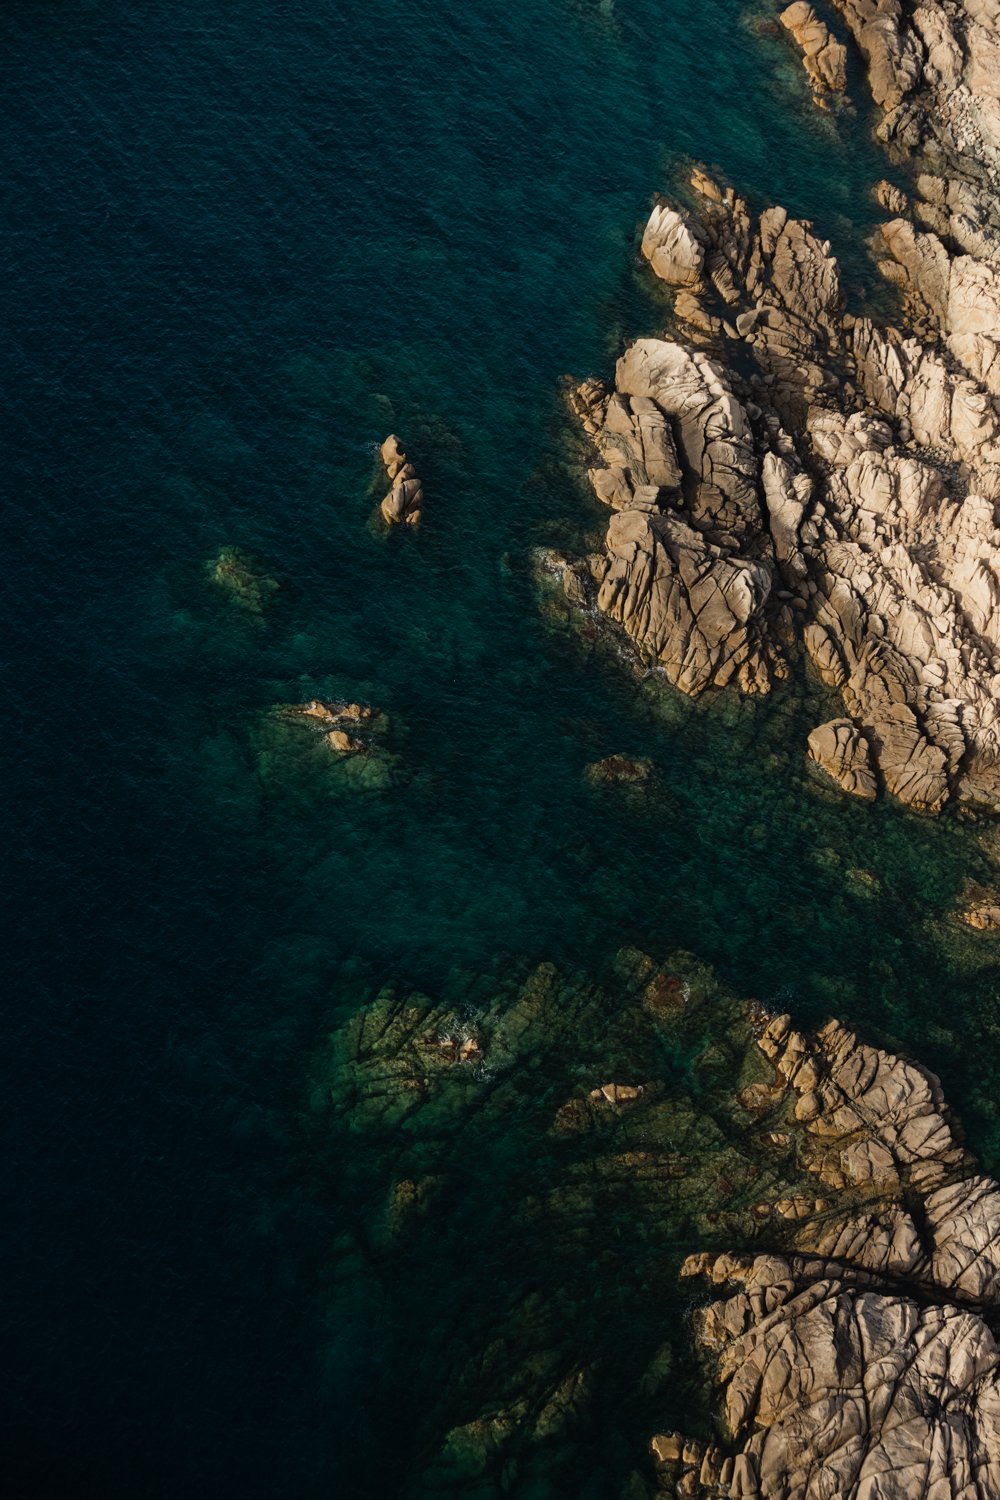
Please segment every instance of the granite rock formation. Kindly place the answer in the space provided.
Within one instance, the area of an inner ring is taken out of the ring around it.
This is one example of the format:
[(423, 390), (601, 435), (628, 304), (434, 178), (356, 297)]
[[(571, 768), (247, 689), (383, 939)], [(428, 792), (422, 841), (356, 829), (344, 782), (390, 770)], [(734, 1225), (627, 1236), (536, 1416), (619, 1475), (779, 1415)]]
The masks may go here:
[[(485, 998), (482, 986), (455, 976), (457, 1006), (389, 987), (347, 1017), (316, 1063), (312, 1160), (328, 1146), (331, 1169), (349, 1170), (370, 1228), (362, 1262), (391, 1288), (423, 1264), (435, 1272), (423, 1290), (452, 1312), (441, 1379), (421, 1407), (428, 1492), (477, 1493), (477, 1486), (512, 1476), (557, 1429), (572, 1440), (610, 1390), (641, 1385), (655, 1409), (677, 1407), (671, 1356), (690, 1336), (678, 1301), (695, 1294), (694, 1339), (725, 1416), (713, 1443), (665, 1429), (654, 1435), (645, 1473), (639, 1451), (629, 1496), (675, 1493), (731, 1500), (915, 1500), (922, 1496), (1000, 1496), (1000, 1348), (991, 1327), (1000, 1304), (1000, 1186), (979, 1171), (962, 1146), (937, 1080), (919, 1065), (863, 1042), (835, 1020), (812, 1035), (731, 995), (686, 954), (664, 964), (625, 949), (616, 957), (614, 990), (546, 964)], [(621, 1324), (601, 1325), (592, 1289), (611, 1273), (628, 1292)], [(475, 1270), (470, 1272), (468, 1200), (477, 1205)], [(695, 1290), (700, 1276), (715, 1288), (712, 1305)], [(482, 1278), (502, 1271), (486, 1297)]]
[(390, 525), (403, 525), (416, 526), (420, 522), (423, 503), (423, 490), (421, 481), (406, 454), (398, 437), (393, 433), (381, 445), (380, 454), (392, 487), (381, 502), (380, 509), (384, 520)]
[(918, 1066), (862, 1043), (835, 1021), (809, 1039), (782, 1016), (768, 1023), (758, 1044), (775, 1069), (768, 1104), (804, 1130), (801, 1161), (824, 1187), (824, 1198), (796, 1213), (791, 1247), (778, 1254), (694, 1255), (684, 1263), (682, 1276), (705, 1275), (728, 1294), (695, 1315), (695, 1337), (724, 1389), (725, 1447), (708, 1447), (670, 1432), (655, 1436), (650, 1449), (663, 1485), (685, 1495), (728, 1496), (735, 1500), (801, 1500), (814, 1495), (910, 1500), (924, 1496), (1000, 1496), (1000, 1350), (989, 1319), (1000, 1303), (1000, 1185), (977, 1173), (955, 1137), (937, 1079)]
[(807, 0), (796, 0), (781, 13), (779, 19), (803, 54), (803, 62), (817, 101), (821, 103), (823, 94), (844, 92), (847, 85), (847, 49), (832, 33)]
[(785, 674), (788, 642), (800, 641), (821, 680), (840, 693), (855, 735), (842, 730), (842, 746), (869, 763), (861, 780), (833, 773), (849, 791), (878, 784), (916, 810), (936, 812), (950, 801), (1000, 810), (1000, 536), (993, 510), (1000, 493), (1000, 412), (987, 385), (939, 345), (845, 312), (837, 261), (809, 225), (774, 207), (757, 216), (738, 195), (697, 171), (691, 180), (691, 209), (659, 205), (650, 217), (642, 247), (654, 270), (675, 289), (675, 338), (637, 340), (618, 361), (613, 388), (589, 379), (571, 401), (592, 447), (591, 485), (612, 512), (603, 552), (588, 560), (594, 602), (675, 685), (691, 695), (735, 681), (744, 692), (764, 692)]
[[(739, 195), (695, 171), (683, 202), (658, 202), (645, 227), (641, 252), (674, 294), (673, 337), (639, 340), (620, 359), (612, 386), (590, 379), (572, 401), (594, 452), (589, 474), (596, 496), (614, 511), (603, 552), (564, 574), (564, 585), (624, 629), (642, 657), (691, 695), (735, 681), (746, 692), (764, 692), (782, 675), (789, 642), (801, 642), (821, 679), (839, 692), (855, 734), (819, 732), (811, 753), (851, 792), (877, 784), (916, 810), (935, 812), (950, 802), (1000, 811), (1000, 533), (995, 516), (1000, 478), (1000, 0), (833, 0), (864, 60), (886, 147), (911, 165), (912, 192), (882, 181), (874, 191), (889, 215), (874, 243), (879, 269), (898, 290), (904, 326), (885, 325), (846, 311), (836, 259), (810, 225), (775, 207), (756, 215)], [(814, 90), (841, 90), (846, 79), (844, 49), (814, 7), (799, 0), (780, 15), (801, 50)], [(844, 756), (867, 758), (869, 766), (859, 782)]]

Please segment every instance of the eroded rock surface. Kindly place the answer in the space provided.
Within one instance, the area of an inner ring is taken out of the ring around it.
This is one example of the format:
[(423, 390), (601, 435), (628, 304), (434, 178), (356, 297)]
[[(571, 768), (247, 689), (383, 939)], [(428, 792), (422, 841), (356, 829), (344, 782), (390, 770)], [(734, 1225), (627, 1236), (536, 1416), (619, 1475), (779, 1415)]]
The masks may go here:
[(381, 502), (380, 510), (385, 521), (391, 525), (403, 524), (413, 526), (419, 525), (423, 504), (423, 491), (422, 484), (399, 439), (395, 434), (391, 434), (383, 443), (380, 450), (381, 457), (392, 486)]
[[(773, 207), (756, 216), (738, 195), (695, 172), (688, 207), (656, 207), (642, 245), (653, 269), (675, 289), (675, 338), (637, 340), (618, 361), (613, 388), (592, 379), (576, 390), (572, 402), (594, 452), (589, 476), (596, 496), (613, 510), (603, 552), (588, 560), (597, 609), (625, 630), (644, 661), (661, 667), (674, 684), (691, 695), (735, 682), (744, 692), (765, 692), (785, 674), (788, 642), (800, 641), (822, 681), (839, 692), (854, 732), (830, 746), (821, 730), (817, 757), (846, 789), (867, 797), (879, 785), (917, 811), (938, 812), (949, 800), (1000, 810), (1000, 533), (993, 515), (1000, 492), (1000, 414), (989, 386), (934, 343), (844, 312), (838, 262), (810, 226)], [(899, 257), (915, 237), (898, 232), (894, 241)]]
[(819, 726), (809, 734), (808, 743), (810, 757), (848, 793), (866, 800), (874, 800), (877, 794), (878, 784), (872, 765), (868, 743), (855, 724), (850, 719), (837, 719)]
[(703, 1447), (672, 1432), (655, 1436), (650, 1449), (663, 1483), (685, 1494), (725, 1495), (743, 1500), (801, 1500), (814, 1495), (912, 1500), (919, 1496), (1000, 1496), (1000, 1351), (989, 1320), (1000, 1301), (1000, 1185), (978, 1173), (957, 1142), (937, 1079), (917, 1065), (862, 1043), (836, 1021), (808, 1038), (784, 1015), (767, 1024), (758, 1044), (776, 1071), (767, 1104), (802, 1132), (799, 1159), (825, 1189), (812, 1207), (804, 1195), (790, 1205), (792, 1254), (694, 1255), (685, 1262), (681, 1275), (706, 1275), (728, 1293), (695, 1316), (695, 1335), (724, 1391), (724, 1416), (731, 1449)]
[(832, 33), (827, 25), (806, 0), (796, 0), (780, 14), (781, 24), (787, 29), (802, 53), (804, 65), (814, 92), (820, 96), (828, 92), (843, 92), (847, 84), (847, 49)]

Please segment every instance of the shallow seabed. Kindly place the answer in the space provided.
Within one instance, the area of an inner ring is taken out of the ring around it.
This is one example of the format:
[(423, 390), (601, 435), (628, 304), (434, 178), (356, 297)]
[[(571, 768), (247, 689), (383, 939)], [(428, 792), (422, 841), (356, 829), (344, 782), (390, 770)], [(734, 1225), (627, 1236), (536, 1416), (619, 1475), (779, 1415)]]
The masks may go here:
[[(813, 217), (839, 248), (853, 299), (873, 295), (862, 241), (875, 213), (866, 188), (886, 170), (862, 112), (834, 123), (813, 113), (795, 55), (748, 24), (743, 0), (523, 0), (518, 6), (82, 0), (73, 7), (9, 0), (0, 19), (4, 161), (7, 590), (12, 942), (4, 1058), (11, 1118), (4, 1268), (10, 1493), (49, 1496), (620, 1495), (652, 1425), (705, 1421), (673, 1269), (706, 1225), (617, 1184), (602, 1213), (523, 1215), (590, 1157), (547, 1145), (555, 1110), (612, 1064), (653, 1076), (716, 1135), (695, 1059), (729, 1024), (729, 1000), (706, 1001), (683, 1044), (621, 1040), (635, 994), (613, 959), (620, 948), (693, 951), (732, 989), (810, 1020), (835, 1012), (938, 1068), (985, 1164), (1000, 1168), (996, 946), (947, 920), (962, 879), (991, 874), (974, 829), (846, 803), (815, 782), (802, 760), (806, 731), (829, 707), (802, 677), (767, 701), (687, 703), (572, 631), (538, 596), (527, 561), (534, 545), (580, 545), (602, 518), (566, 470), (577, 454), (559, 402), (561, 376), (608, 372), (624, 337), (655, 330), (664, 314), (635, 253), (649, 199), (689, 156), (714, 163), (743, 189)], [(499, 1028), (538, 962), (557, 966), (529, 1048), (515, 1051), (489, 1107), (444, 1103), (386, 1132), (351, 1114), (334, 1036), (388, 983)], [(442, 1446), (449, 1429), (571, 1377), (592, 1350), (591, 1404), (487, 1462)], [(370, 701), (390, 716), (382, 757), (368, 769), (334, 765), (317, 736), (274, 719), (273, 706), (317, 695)], [(394, 428), (417, 456), (428, 499), (419, 537), (380, 533), (375, 445)], [(386, 1208), (397, 1183), (453, 1175), (413, 1234), (387, 1249)], [(617, 751), (655, 761), (649, 788), (593, 787), (584, 767)], [(212, 560), (237, 546), (277, 588), (240, 596), (212, 579)], [(472, 1378), (500, 1328), (509, 1346)]]

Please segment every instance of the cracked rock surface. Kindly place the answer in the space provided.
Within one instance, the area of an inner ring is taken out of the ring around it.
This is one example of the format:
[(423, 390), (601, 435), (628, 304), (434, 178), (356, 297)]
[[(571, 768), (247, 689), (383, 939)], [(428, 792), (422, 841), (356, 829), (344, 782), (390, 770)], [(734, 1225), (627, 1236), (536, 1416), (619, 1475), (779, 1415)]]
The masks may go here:
[(788, 643), (800, 642), (820, 679), (841, 694), (847, 725), (831, 745), (823, 732), (810, 751), (847, 791), (870, 797), (880, 787), (916, 810), (935, 813), (951, 801), (1000, 810), (1000, 534), (993, 515), (1000, 492), (1000, 417), (991, 390), (934, 343), (844, 312), (838, 263), (810, 226), (773, 207), (756, 216), (737, 194), (696, 171), (690, 187), (696, 210), (656, 207), (642, 247), (655, 270), (675, 288), (676, 337), (637, 340), (618, 361), (613, 388), (589, 379), (572, 400), (593, 449), (590, 478), (596, 496), (613, 510), (603, 552), (588, 561), (595, 606), (626, 632), (641, 655), (689, 695), (735, 682), (745, 693), (765, 692), (785, 674)]
[[(874, 244), (880, 271), (899, 291), (904, 326), (888, 326), (845, 310), (838, 261), (810, 225), (774, 206), (757, 215), (738, 194), (696, 170), (682, 202), (659, 202), (646, 225), (641, 248), (655, 275), (675, 293), (671, 337), (638, 340), (620, 359), (612, 385), (589, 379), (572, 401), (593, 450), (589, 474), (596, 496), (614, 510), (605, 545), (572, 587), (625, 631), (641, 656), (689, 695), (735, 682), (743, 692), (766, 692), (785, 672), (789, 644), (800, 642), (823, 682), (840, 693), (852, 733), (818, 731), (809, 751), (847, 791), (865, 796), (883, 789), (916, 810), (935, 813), (950, 802), (1000, 810), (1000, 353), (1000, 0), (833, 0), (864, 65), (887, 149), (912, 167), (912, 192), (882, 181), (874, 191), (889, 215)], [(799, 0), (779, 18), (802, 52), (815, 94), (843, 89), (846, 52), (821, 12)]]
[(992, 1497), (1000, 1494), (1000, 1349), (991, 1324), (1000, 1296), (1000, 1186), (976, 1172), (956, 1140), (938, 1082), (921, 1067), (863, 1043), (836, 1021), (807, 1038), (783, 1015), (770, 1022), (757, 1043), (776, 1071), (769, 1100), (805, 1129), (801, 1162), (825, 1186), (827, 1198), (790, 1203), (784, 1216), (797, 1220), (791, 1254), (691, 1255), (680, 1274), (707, 1277), (727, 1294), (695, 1314), (695, 1336), (724, 1392), (725, 1446), (708, 1447), (675, 1434), (657, 1434), (650, 1447), (663, 1486), (683, 1494), (728, 1496), (740, 1500), (803, 1500), (808, 1497)]

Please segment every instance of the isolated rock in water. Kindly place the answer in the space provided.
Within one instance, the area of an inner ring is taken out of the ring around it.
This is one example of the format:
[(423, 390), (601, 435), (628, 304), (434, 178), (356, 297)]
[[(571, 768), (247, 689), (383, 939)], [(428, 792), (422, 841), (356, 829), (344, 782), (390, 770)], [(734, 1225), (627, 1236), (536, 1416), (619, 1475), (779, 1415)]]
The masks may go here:
[(404, 524), (414, 526), (420, 523), (423, 501), (422, 483), (408, 460), (398, 437), (392, 433), (381, 446), (381, 457), (393, 486), (382, 500), (380, 508), (383, 517), (389, 525)]
[(804, 0), (797, 0), (781, 13), (780, 22), (790, 33), (803, 54), (804, 65), (814, 90), (820, 93), (826, 91), (843, 92), (847, 83), (846, 70), (847, 48), (833, 36), (828, 26), (817, 15), (813, 7)]
[[(325, 742), (338, 757), (371, 755), (379, 745), (387, 727), (387, 718), (373, 707), (355, 702), (332, 702), (316, 699), (311, 699), (299, 704), (281, 706), (276, 712), (283, 719), (322, 731)], [(357, 730), (367, 731), (366, 735), (358, 735)]]
[(872, 767), (868, 743), (853, 722), (847, 719), (836, 719), (813, 729), (808, 738), (809, 754), (813, 760), (847, 792), (867, 800), (874, 800), (877, 794), (877, 781)]
[(284, 712), (293, 717), (300, 717), (328, 727), (336, 727), (346, 722), (362, 725), (371, 724), (377, 717), (377, 711), (369, 706), (351, 702), (325, 702), (316, 698), (297, 705), (291, 705)]
[(326, 739), (332, 750), (339, 754), (361, 754), (366, 752), (369, 747), (365, 742), (351, 735), (343, 729), (333, 729), (327, 733)]
[(399, 439), (395, 434), (390, 434), (380, 447), (380, 455), (390, 480), (394, 480), (407, 462), (406, 456)]

